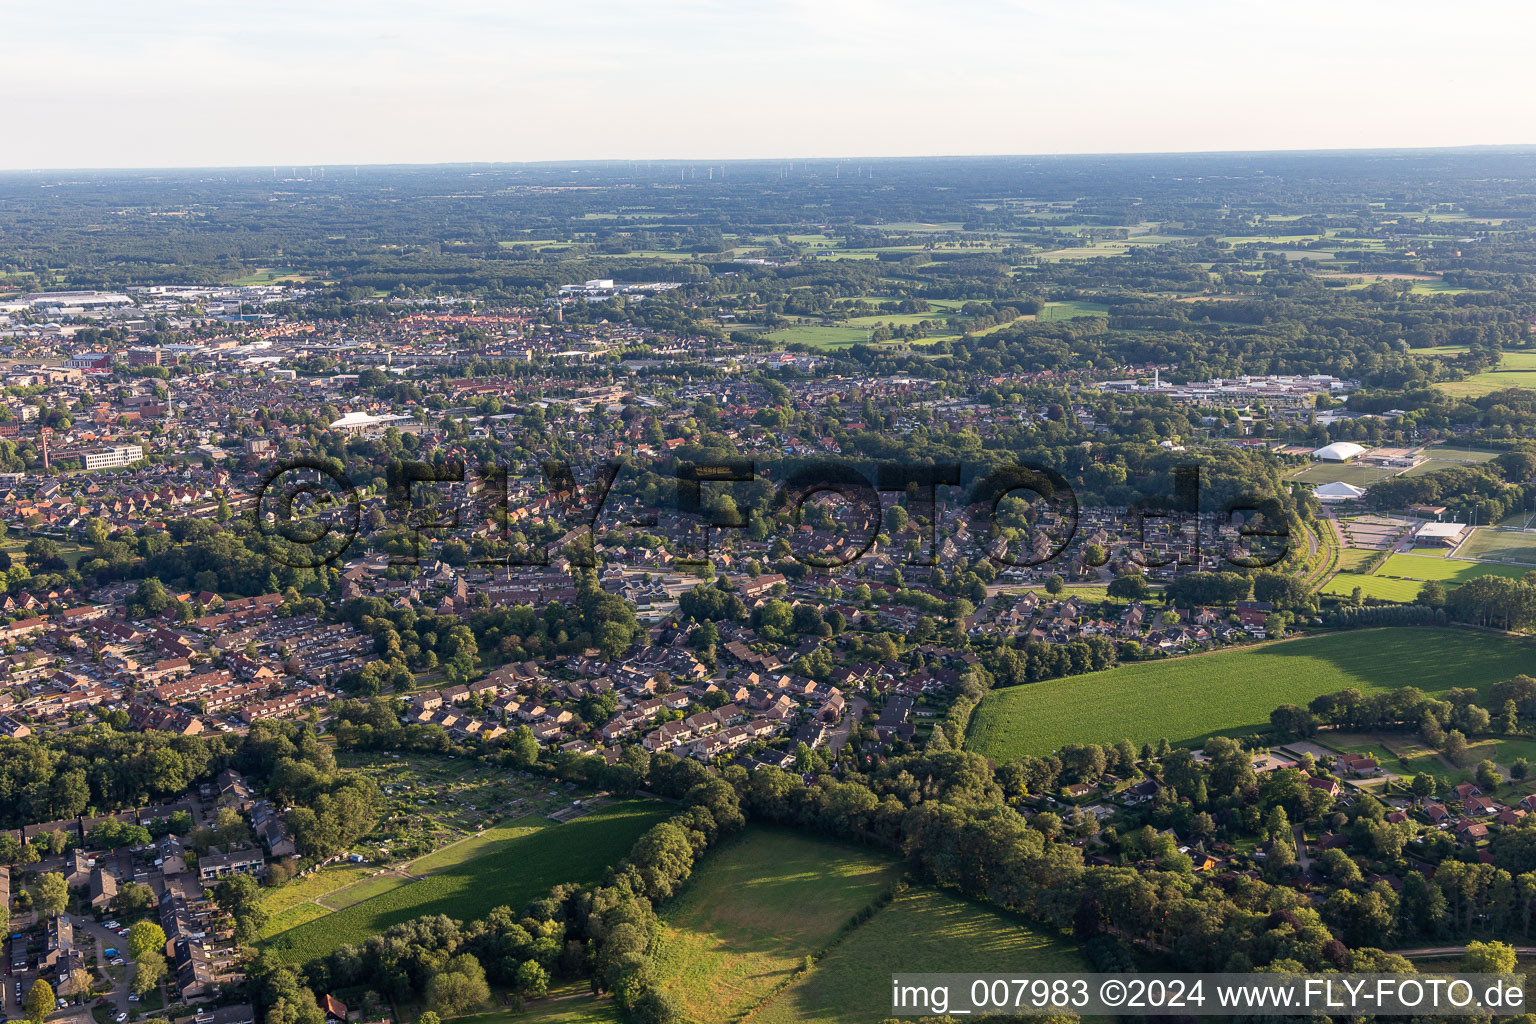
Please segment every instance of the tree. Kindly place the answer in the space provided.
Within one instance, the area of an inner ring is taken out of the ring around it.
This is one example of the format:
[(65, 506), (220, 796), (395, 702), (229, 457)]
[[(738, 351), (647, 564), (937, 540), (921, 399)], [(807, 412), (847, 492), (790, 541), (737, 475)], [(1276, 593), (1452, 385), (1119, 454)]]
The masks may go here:
[(442, 1016), (458, 1016), (488, 1000), (490, 995), (483, 968), (475, 957), (466, 953), (453, 957), (449, 962), (446, 970), (434, 976), (428, 985), (427, 1000)]
[(154, 901), (154, 891), (147, 885), (137, 882), (129, 881), (123, 883), (112, 902), (113, 910), (120, 915), (131, 917), (146, 910)]
[(1420, 588), (1416, 598), (1416, 603), (1432, 608), (1440, 608), (1444, 606), (1446, 601), (1446, 591), (1444, 585), (1438, 581), (1426, 581)]
[(147, 951), (162, 954), (167, 941), (165, 933), (159, 924), (148, 920), (142, 920), (132, 925), (126, 938), (126, 944), (130, 957), (138, 962)]
[(1058, 574), (1053, 574), (1045, 581), (1045, 588), (1048, 593), (1054, 596), (1061, 594), (1065, 589), (1066, 583), (1064, 578)]
[(1484, 760), (1478, 763), (1476, 771), (1476, 779), (1478, 787), (1490, 795), (1495, 792), (1504, 780), (1502, 774), (1498, 772), (1495, 764), (1490, 760)]
[(40, 913), (45, 915), (56, 916), (64, 912), (68, 904), (68, 889), (64, 874), (56, 872), (49, 872), (41, 875), (36, 886), (32, 891), (34, 903)]
[(1515, 759), (1510, 766), (1510, 777), (1517, 781), (1522, 781), (1527, 778), (1530, 772), (1530, 762), (1525, 758), (1521, 757)]
[(1423, 798), (1433, 796), (1436, 790), (1437, 782), (1434, 776), (1424, 772), (1420, 772), (1413, 777), (1410, 788), (1416, 797)]
[(213, 895), (214, 902), (235, 920), (235, 937), (241, 944), (251, 944), (259, 937), (268, 915), (262, 904), (260, 889), (254, 878), (241, 874), (225, 879), (216, 888)]
[(1446, 736), (1443, 751), (1447, 758), (1454, 764), (1460, 765), (1464, 764), (1467, 758), (1468, 746), (1465, 736), (1460, 730), (1452, 729)]
[(529, 726), (520, 725), (512, 731), (507, 742), (507, 753), (514, 766), (521, 768), (529, 767), (538, 761), (540, 745)]
[(681, 1009), (672, 997), (657, 989), (649, 988), (635, 1002), (630, 1016), (636, 1024), (679, 1024), (686, 1019)]
[(24, 998), (22, 1007), (27, 1019), (35, 1024), (39, 1024), (56, 1009), (57, 998), (52, 987), (44, 980), (39, 978), (33, 984)]
[(156, 990), (167, 973), (168, 966), (164, 955), (157, 951), (148, 951), (136, 960), (136, 969), (130, 984), (131, 991), (142, 997)]
[(418, 1020), (418, 1024), (441, 1024), (441, 1017), (435, 1012), (428, 1010), (421, 1014)]
[(93, 975), (81, 966), (71, 971), (68, 978), (68, 994), (76, 996), (83, 999), (89, 997), (93, 984)]
[(1468, 943), (1461, 960), (1461, 971), (1468, 973), (1512, 974), (1516, 972), (1519, 964), (1515, 948), (1508, 944), (1495, 941), (1474, 941)]
[(548, 971), (535, 960), (529, 959), (520, 964), (517, 970), (516, 983), (518, 991), (526, 998), (541, 999), (547, 995), (549, 978)]
[(1144, 600), (1150, 592), (1146, 581), (1139, 573), (1129, 573), (1115, 579), (1108, 585), (1107, 594), (1112, 598), (1129, 602), (1133, 601)]

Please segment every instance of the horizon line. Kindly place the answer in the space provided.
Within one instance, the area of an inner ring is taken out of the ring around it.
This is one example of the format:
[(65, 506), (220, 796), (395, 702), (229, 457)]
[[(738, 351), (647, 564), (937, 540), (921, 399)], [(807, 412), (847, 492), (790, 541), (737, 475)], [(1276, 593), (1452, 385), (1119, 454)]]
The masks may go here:
[(1536, 142), (1513, 143), (1480, 143), (1446, 146), (1303, 147), (1268, 149), (1153, 150), (1049, 152), (831, 155), (817, 156), (791, 155), (734, 157), (653, 157), (623, 156), (516, 160), (366, 161), (329, 160), (325, 161), (291, 159), (244, 164), (221, 164), (52, 166), (0, 168), (0, 175), (31, 175), (53, 173), (114, 173), (168, 171), (245, 171), (288, 168), (351, 168), (559, 167), (620, 164), (713, 165), (776, 163), (843, 163), (857, 161), (1008, 160), (1099, 158), (1311, 155), (1466, 153), (1536, 151)]

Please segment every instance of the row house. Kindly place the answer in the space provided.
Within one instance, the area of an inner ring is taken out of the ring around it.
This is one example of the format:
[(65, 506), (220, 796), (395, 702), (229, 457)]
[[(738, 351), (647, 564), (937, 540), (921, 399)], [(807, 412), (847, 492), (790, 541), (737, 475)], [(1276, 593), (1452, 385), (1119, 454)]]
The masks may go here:
[(241, 720), (248, 724), (258, 719), (286, 717), (308, 705), (326, 699), (326, 689), (320, 685), (314, 685), (309, 687), (287, 693), (271, 699), (246, 706), (241, 712)]

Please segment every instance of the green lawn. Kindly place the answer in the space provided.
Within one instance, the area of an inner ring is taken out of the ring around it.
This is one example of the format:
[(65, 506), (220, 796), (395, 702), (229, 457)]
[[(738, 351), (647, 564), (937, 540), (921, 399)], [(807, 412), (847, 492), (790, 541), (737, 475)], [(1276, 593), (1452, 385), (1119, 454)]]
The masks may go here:
[(1536, 533), (1529, 533), (1480, 528), (1458, 549), (1458, 555), (1466, 557), (1536, 565)]
[(755, 829), (706, 858), (672, 906), (665, 908), (656, 968), (659, 985), (680, 1002), (684, 1017), (695, 1024), (734, 1021), (791, 976), (806, 956), (819, 952), (858, 911), (872, 903), (900, 874), (901, 866), (881, 853), (782, 832)]
[(626, 801), (563, 825), (532, 816), (487, 832), (487, 842), (444, 851), (450, 855), (434, 861), (435, 871), (424, 879), (403, 884), (264, 939), (263, 946), (294, 962), (303, 962), (349, 944), (357, 944), (392, 925), (423, 915), (441, 913), (460, 920), (476, 919), (498, 904), (519, 908), (561, 882), (595, 882), (607, 867), (623, 857), (643, 832), (669, 815), (669, 808), (655, 801)]
[(276, 914), (357, 882), (374, 872), (376, 868), (337, 864), (331, 865), (303, 878), (295, 879), (277, 888), (262, 890), (262, 901), (264, 909), (270, 914)]
[(1466, 561), (1458, 558), (1438, 558), (1407, 554), (1394, 554), (1389, 556), (1379, 571), (1379, 575), (1419, 581), (1432, 580), (1458, 585), (1478, 576), (1487, 575), (1498, 575), (1517, 578), (1532, 570), (1528, 568)]
[(1435, 445), (1424, 450), (1424, 454), (1434, 460), (1457, 462), (1469, 464), (1479, 464), (1491, 461), (1498, 456), (1498, 452), (1494, 451), (1447, 445)]
[(754, 1024), (864, 1024), (891, 1016), (891, 975), (896, 972), (1066, 973), (1092, 970), (1076, 947), (1045, 932), (1024, 919), (929, 888), (917, 888), (903, 894), (841, 942), (809, 972), (779, 994), (751, 1019)]
[(1367, 692), (1412, 684), (1437, 694), (1457, 685), (1482, 688), (1527, 670), (1536, 662), (1536, 640), (1466, 630), (1397, 628), (1345, 632), (1239, 650), (1154, 662), (1001, 689), (989, 694), (974, 714), (965, 746), (999, 760), (1052, 752), (1067, 743), (1112, 742), (1125, 737), (1139, 744), (1165, 738), (1177, 744), (1195, 743), (1214, 733), (1251, 732), (1267, 729), (1269, 712), (1282, 703), (1305, 704), (1318, 695), (1353, 686)]
[(1357, 586), (1364, 596), (1395, 602), (1410, 602), (1415, 599), (1422, 585), (1421, 581), (1345, 572), (1341, 572), (1326, 583), (1322, 589), (1323, 594), (1349, 596)]
[(1358, 463), (1334, 463), (1320, 462), (1308, 466), (1291, 477), (1300, 482), (1316, 485), (1337, 482), (1342, 482), (1365, 488), (1395, 476), (1399, 470)]
[(1342, 571), (1349, 571), (1358, 569), (1367, 563), (1379, 553), (1374, 549), (1344, 548), (1340, 550), (1338, 566)]

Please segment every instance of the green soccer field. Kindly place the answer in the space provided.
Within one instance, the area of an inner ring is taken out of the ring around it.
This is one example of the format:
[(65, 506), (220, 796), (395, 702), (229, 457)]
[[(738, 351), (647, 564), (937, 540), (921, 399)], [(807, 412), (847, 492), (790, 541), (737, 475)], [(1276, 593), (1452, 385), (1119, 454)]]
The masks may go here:
[(1361, 590), (1362, 596), (1397, 602), (1410, 602), (1416, 597), (1422, 585), (1422, 581), (1401, 579), (1348, 572), (1341, 572), (1323, 585), (1322, 592), (1329, 595), (1348, 596), (1357, 588)]
[(1536, 532), (1531, 533), (1480, 528), (1458, 549), (1457, 556), (1513, 563), (1536, 567)]
[(1458, 585), (1478, 576), (1487, 575), (1497, 575), (1515, 578), (1523, 576), (1529, 570), (1522, 567), (1467, 561), (1460, 558), (1430, 557), (1408, 554), (1392, 554), (1377, 573), (1382, 576), (1421, 581), (1435, 580), (1454, 585)]

